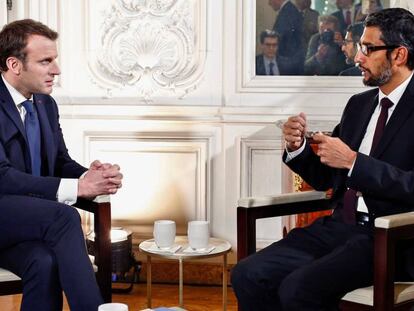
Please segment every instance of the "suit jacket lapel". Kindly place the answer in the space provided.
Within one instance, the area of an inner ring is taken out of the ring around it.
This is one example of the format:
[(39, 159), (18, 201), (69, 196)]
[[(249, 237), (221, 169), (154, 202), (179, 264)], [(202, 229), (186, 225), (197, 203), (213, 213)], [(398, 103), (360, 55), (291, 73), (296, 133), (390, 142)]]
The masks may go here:
[(48, 169), (49, 173), (54, 171), (54, 167), (55, 163), (54, 164), (53, 149), (53, 141), (52, 132), (47, 115), (45, 104), (41, 98), (35, 94), (33, 98), (34, 98), (34, 105), (36, 106), (41, 130), (42, 144), (42, 150), (44, 150), (47, 159)]
[(3, 81), (1, 77), (0, 78), (0, 96), (1, 106), (17, 128), (18, 128), (20, 132), (24, 138), (27, 144), (26, 134), (24, 126), (22, 120), (14, 102)]
[(261, 55), (259, 57), (258, 66), (259, 64), (257, 71), (258, 69), (259, 74), (262, 75), (266, 75), (266, 71), (264, 63), (264, 57), (265, 56)]
[[(372, 100), (361, 106), (361, 110), (358, 110), (357, 112), (361, 119), (359, 122), (353, 122), (354, 127), (351, 132), (352, 132), (352, 137), (351, 135), (349, 146), (354, 150), (358, 150), (365, 134), (370, 120), (372, 116), (374, 110), (378, 103), (378, 93)], [(357, 120), (358, 116), (355, 116), (355, 120)]]
[(414, 111), (414, 79), (412, 78), (407, 87), (403, 95), (397, 105), (394, 111), (386, 125), (382, 136), (380, 140), (376, 149), (372, 151), (372, 156), (378, 158), (384, 151), (392, 140), (395, 135), (397, 135), (398, 131), (401, 127), (411, 115)]

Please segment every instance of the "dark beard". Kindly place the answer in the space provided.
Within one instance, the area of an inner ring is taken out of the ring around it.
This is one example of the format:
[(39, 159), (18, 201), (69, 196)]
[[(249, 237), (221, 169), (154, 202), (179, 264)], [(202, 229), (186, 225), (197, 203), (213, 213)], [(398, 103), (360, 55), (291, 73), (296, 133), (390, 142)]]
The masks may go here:
[(380, 69), (381, 73), (380, 75), (376, 77), (372, 77), (372, 76), (367, 80), (363, 79), (363, 81), (364, 85), (369, 86), (382, 86), (388, 82), (389, 82), (392, 76), (391, 68), (391, 64), (388, 60)]

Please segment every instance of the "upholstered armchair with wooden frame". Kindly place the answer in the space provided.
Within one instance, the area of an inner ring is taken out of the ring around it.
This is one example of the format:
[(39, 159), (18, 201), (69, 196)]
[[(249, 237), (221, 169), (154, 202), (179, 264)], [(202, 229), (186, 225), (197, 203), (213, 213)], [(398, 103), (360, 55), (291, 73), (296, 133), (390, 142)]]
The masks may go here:
[[(414, 307), (414, 283), (394, 282), (395, 258), (396, 243), (401, 240), (414, 239), (414, 212), (400, 214), (392, 215), (375, 219), (374, 276), (374, 285), (369, 287), (358, 289), (348, 293), (343, 297), (340, 306), (341, 310), (347, 311), (356, 310), (360, 311), (369, 310), (381, 311), (396, 310), (409, 310)], [(238, 202), (237, 215), (237, 233), (238, 261), (256, 251), (256, 219), (289, 215), (331, 209), (330, 199), (325, 192), (315, 191), (302, 192), (284, 194), (273, 196), (240, 198)]]
[[(102, 295), (105, 302), (111, 302), (112, 298), (111, 287), (111, 283), (112, 265), (110, 232), (111, 228), (111, 209), (109, 196), (99, 196), (93, 201), (82, 199), (78, 199), (78, 201), (75, 205), (76, 208), (93, 213), (94, 220), (95, 242), (94, 247), (95, 253), (94, 264), (96, 267), (96, 278)], [(22, 286), (20, 278), (9, 271), (4, 269), (0, 269), (0, 295), (4, 295), (17, 294), (22, 292)]]

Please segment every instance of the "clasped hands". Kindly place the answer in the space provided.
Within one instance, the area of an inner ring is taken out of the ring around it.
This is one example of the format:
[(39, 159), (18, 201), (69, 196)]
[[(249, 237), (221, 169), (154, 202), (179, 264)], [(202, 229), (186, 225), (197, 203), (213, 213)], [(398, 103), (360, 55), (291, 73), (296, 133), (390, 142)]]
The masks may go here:
[[(357, 153), (354, 151), (340, 139), (336, 137), (330, 137), (319, 132), (312, 136), (314, 142), (318, 144), (317, 154), (320, 158), (320, 162), (334, 168), (343, 168), (350, 169), (355, 161)], [(307, 130), (306, 115), (302, 112), (298, 115), (290, 117), (283, 125), (283, 131), (288, 151), (294, 151), (299, 149), (304, 142), (305, 134)]]
[(90, 165), (89, 169), (83, 177), (79, 179), (78, 186), (78, 196), (85, 198), (93, 198), (99, 195), (115, 194), (122, 185), (122, 180), (123, 176), (120, 171), (120, 167), (116, 164), (102, 163), (98, 160), (94, 160)]

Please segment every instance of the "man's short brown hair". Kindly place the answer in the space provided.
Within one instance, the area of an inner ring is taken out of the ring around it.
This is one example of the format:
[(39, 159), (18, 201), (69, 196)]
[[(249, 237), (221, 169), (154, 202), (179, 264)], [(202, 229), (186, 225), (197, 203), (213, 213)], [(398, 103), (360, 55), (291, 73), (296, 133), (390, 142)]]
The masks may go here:
[(318, 24), (323, 23), (332, 23), (334, 26), (335, 30), (338, 30), (338, 25), (339, 21), (338, 20), (335, 16), (331, 15), (320, 15), (318, 18)]
[(4, 26), (0, 33), (0, 71), (7, 71), (8, 69), (6, 62), (8, 58), (13, 56), (19, 59), (23, 62), (25, 62), (27, 54), (25, 50), (27, 45), (27, 40), (30, 35), (40, 35), (54, 41), (58, 38), (58, 33), (47, 26), (37, 21), (30, 19), (25, 19), (21, 20), (15, 21)]

